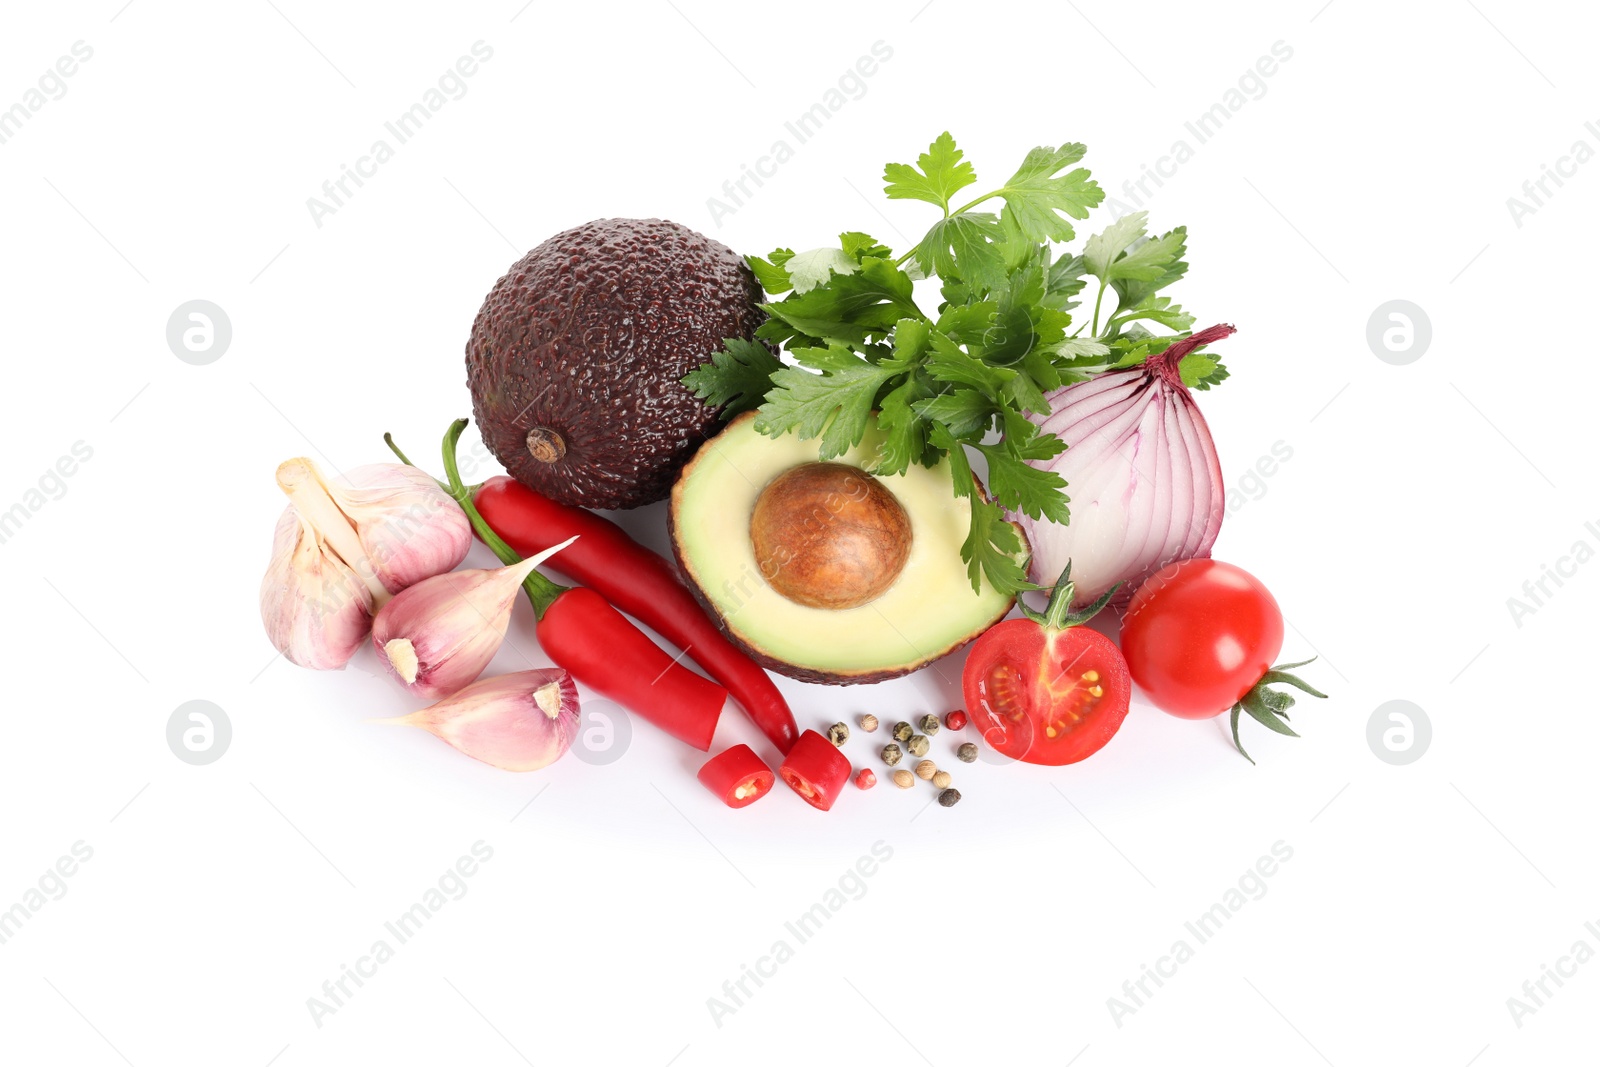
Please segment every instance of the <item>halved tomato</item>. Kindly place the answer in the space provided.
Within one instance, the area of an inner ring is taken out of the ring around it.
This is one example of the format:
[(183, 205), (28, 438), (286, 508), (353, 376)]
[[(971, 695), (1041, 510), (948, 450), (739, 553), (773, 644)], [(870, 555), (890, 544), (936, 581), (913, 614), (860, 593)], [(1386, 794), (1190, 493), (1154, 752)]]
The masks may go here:
[(1127, 665), (1116, 644), (1097, 632), (1080, 626), (1108, 602), (1114, 589), (1079, 614), (1067, 614), (1073, 593), (1069, 567), (1054, 590), (1045, 613), (1036, 612), (1023, 605), (1024, 618), (1005, 621), (989, 629), (974, 645), (963, 672), (963, 688), (969, 716), (986, 743), (1004, 756), (1034, 764), (1061, 765), (1078, 762), (1102, 748), (1119, 729), (1128, 712), (1131, 686)]

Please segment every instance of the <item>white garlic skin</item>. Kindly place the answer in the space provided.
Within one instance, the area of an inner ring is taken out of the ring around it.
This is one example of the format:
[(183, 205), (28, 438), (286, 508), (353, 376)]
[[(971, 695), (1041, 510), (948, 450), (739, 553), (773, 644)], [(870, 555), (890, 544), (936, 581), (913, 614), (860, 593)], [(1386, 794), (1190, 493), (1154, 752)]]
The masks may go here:
[(437, 699), (453, 694), (478, 678), (500, 648), (524, 577), (536, 565), (533, 559), (497, 569), (474, 569), (433, 576), (406, 588), (381, 607), (373, 620), (372, 641), (381, 661), (409, 692), (426, 699)]
[(390, 593), (396, 593), (424, 579), (451, 571), (463, 561), (473, 541), (472, 527), (460, 506), (423, 470), (400, 464), (373, 464), (351, 469), (341, 478), (328, 482), (326, 487), (337, 505), (350, 519), (375, 575)]
[(378, 720), (386, 724), (416, 726), (427, 730), (469, 756), (507, 771), (525, 772), (543, 768), (565, 754), (577, 733), (579, 717), (578, 693), (568, 672), (552, 668), (518, 672), (478, 681), (433, 706), (401, 718)]
[(294, 664), (311, 669), (342, 669), (365, 640), (372, 621), (372, 595), (366, 585), (340, 558), (323, 544), (315, 531), (292, 506), (285, 509), (276, 527), (271, 560), (260, 587), (261, 616), (271, 643)]

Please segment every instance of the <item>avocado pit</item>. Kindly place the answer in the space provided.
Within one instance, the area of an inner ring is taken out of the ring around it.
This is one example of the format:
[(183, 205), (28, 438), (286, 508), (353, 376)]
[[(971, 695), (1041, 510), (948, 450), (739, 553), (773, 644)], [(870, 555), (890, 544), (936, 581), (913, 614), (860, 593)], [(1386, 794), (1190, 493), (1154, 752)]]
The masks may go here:
[(899, 500), (874, 476), (855, 466), (830, 462), (812, 462), (795, 466), (772, 480), (760, 493), (751, 516), (750, 537), (762, 577), (776, 592), (797, 604), (838, 611), (860, 606), (879, 598), (897, 580), (909, 557), (912, 538), (909, 516)]

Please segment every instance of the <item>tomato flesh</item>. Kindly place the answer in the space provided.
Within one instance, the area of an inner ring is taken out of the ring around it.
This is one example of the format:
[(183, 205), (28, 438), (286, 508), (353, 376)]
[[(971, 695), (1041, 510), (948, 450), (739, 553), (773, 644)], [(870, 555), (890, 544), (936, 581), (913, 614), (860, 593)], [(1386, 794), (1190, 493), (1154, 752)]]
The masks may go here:
[(989, 746), (1007, 757), (1039, 765), (1063, 765), (1080, 761), (1102, 748), (1120, 727), (1127, 714), (1131, 687), (1127, 667), (1115, 644), (1096, 631), (1078, 627), (1051, 631), (1029, 619), (1015, 619), (995, 625), (973, 645), (962, 679), (969, 718)]
[(1276, 660), (1284, 640), (1283, 616), (1273, 596), (1259, 580), (1237, 566), (1210, 559), (1191, 559), (1170, 565), (1149, 578), (1132, 599), (1123, 621), (1120, 643), (1133, 679), (1156, 706), (1175, 716), (1193, 719), (1211, 718), (1228, 710), (1252, 688)]

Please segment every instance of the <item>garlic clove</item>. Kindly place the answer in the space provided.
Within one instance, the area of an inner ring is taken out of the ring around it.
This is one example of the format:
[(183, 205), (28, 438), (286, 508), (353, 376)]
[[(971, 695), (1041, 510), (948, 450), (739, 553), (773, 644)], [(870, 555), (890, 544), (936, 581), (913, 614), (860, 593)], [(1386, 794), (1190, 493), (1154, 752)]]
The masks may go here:
[(522, 581), (533, 568), (567, 545), (570, 541), (503, 568), (469, 570), (433, 576), (404, 589), (382, 607), (373, 621), (372, 641), (381, 659), (407, 690), (428, 700), (446, 697), (474, 681), (487, 667), (502, 644)]
[(292, 505), (285, 509), (276, 527), (271, 561), (261, 583), (260, 606), (264, 624), (271, 643), (290, 661), (310, 669), (342, 669), (368, 635), (373, 604), (371, 590), (325, 543), (316, 530)]
[(351, 469), (340, 479), (326, 485), (329, 495), (354, 528), (365, 556), (370, 560), (380, 581), (391, 594), (427, 578), (454, 570), (466, 556), (473, 539), (471, 526), (463, 510), (429, 475), (415, 467), (397, 464), (374, 464)]
[(276, 476), (279, 487), (289, 498), (292, 506), (300, 515), (302, 520), (315, 530), (318, 540), (359, 577), (371, 593), (374, 604), (381, 606), (392, 595), (379, 578), (377, 567), (368, 557), (354, 525), (331, 495), (331, 488), (319, 469), (311, 460), (301, 457), (280, 463)]
[(569, 749), (578, 727), (579, 709), (577, 688), (566, 670), (551, 668), (519, 672), (478, 681), (430, 707), (403, 717), (373, 721), (387, 725), (408, 725), (425, 729), (467, 755), (501, 769), (518, 772), (536, 770), (552, 763)]

